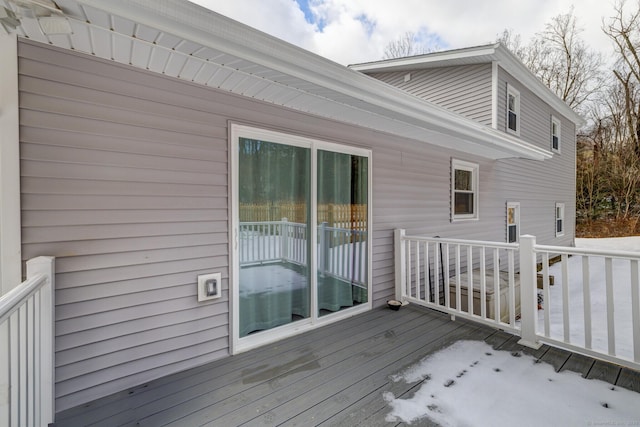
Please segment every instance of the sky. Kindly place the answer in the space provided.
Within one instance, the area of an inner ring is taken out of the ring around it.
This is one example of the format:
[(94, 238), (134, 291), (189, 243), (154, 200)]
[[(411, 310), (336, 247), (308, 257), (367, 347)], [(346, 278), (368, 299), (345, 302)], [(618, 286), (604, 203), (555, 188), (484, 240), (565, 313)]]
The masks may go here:
[[(602, 31), (603, 19), (607, 20), (614, 15), (613, 0), (498, 0), (452, 0), (446, 1), (424, 0), (191, 0), (202, 6), (339, 63), (346, 65), (382, 59), (384, 48), (389, 42), (397, 39), (408, 31), (419, 35), (421, 42), (436, 50), (453, 49), (492, 43), (504, 29), (510, 29), (516, 34), (520, 34), (524, 43), (535, 34), (542, 31), (551, 18), (569, 12), (574, 5), (574, 13), (582, 31), (581, 35), (588, 45), (607, 56), (612, 50), (612, 44)], [(627, 0), (627, 4), (636, 5), (635, 0)]]

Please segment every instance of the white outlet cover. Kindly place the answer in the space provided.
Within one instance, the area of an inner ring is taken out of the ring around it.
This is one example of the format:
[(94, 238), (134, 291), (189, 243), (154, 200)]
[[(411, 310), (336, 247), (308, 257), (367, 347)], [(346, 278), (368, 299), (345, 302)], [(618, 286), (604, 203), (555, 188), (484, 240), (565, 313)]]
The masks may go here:
[[(198, 275), (198, 301), (200, 302), (215, 299), (221, 297), (221, 273), (210, 273), (212, 274)], [(215, 293), (212, 295), (207, 295), (206, 289), (207, 283), (212, 280), (215, 280)]]

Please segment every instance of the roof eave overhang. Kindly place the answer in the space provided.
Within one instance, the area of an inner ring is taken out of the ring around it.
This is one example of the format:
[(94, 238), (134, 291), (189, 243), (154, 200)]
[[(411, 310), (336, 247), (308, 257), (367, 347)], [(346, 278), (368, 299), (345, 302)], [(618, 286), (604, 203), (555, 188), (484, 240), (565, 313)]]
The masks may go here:
[[(133, 22), (222, 53), (226, 62), (231, 64), (236, 61), (283, 75), (296, 81), (286, 84), (274, 79), (273, 86), (288, 90), (294, 89), (313, 101), (300, 108), (304, 112), (350, 123), (483, 157), (495, 159), (516, 157), (540, 160), (552, 157), (550, 152), (479, 124), (379, 81), (220, 15), (183, 0), (57, 0), (62, 12), (76, 26), (87, 25), (94, 31), (98, 25), (82, 19), (80, 10), (82, 6), (102, 11), (112, 16), (123, 17)], [(247, 71), (223, 63), (215, 65), (240, 78), (248, 77)], [(295, 109), (290, 103), (273, 98), (254, 98)], [(337, 110), (348, 112), (350, 117), (330, 111), (332, 106)], [(112, 33), (117, 30), (103, 26), (102, 31)], [(117, 34), (134, 39), (134, 34)], [(53, 38), (50, 42), (55, 45), (60, 38)], [(151, 49), (160, 47), (149, 44)]]
[(561, 114), (579, 127), (585, 123), (584, 119), (572, 109), (545, 85), (513, 54), (506, 48), (498, 43), (488, 45), (466, 48), (417, 56), (350, 65), (351, 69), (366, 73), (390, 72), (395, 71), (407, 71), (411, 69), (419, 69), (466, 64), (497, 62), (503, 69), (530, 89), (545, 102), (550, 105)]

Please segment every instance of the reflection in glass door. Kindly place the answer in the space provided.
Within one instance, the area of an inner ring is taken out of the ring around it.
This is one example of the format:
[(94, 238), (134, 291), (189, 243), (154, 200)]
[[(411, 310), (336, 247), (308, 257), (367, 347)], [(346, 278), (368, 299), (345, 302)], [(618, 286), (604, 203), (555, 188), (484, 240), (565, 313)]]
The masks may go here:
[(310, 317), (310, 277), (308, 264), (310, 249), (309, 233), (310, 225), (309, 207), (310, 171), (311, 154), (308, 148), (239, 137), (238, 158), (238, 185), (239, 211), (238, 246), (239, 268), (239, 336), (243, 337), (259, 331), (270, 329)]
[(370, 219), (371, 151), (360, 148), (349, 147), (287, 134), (234, 125), (232, 129), (233, 147), (231, 158), (233, 167), (232, 218), (233, 257), (232, 306), (233, 352), (241, 351), (371, 308), (370, 269)]
[(317, 240), (318, 244), (317, 263), (317, 272), (318, 316), (322, 316), (367, 302), (368, 298), (367, 278), (368, 254), (368, 161), (367, 157), (321, 150), (317, 150)]

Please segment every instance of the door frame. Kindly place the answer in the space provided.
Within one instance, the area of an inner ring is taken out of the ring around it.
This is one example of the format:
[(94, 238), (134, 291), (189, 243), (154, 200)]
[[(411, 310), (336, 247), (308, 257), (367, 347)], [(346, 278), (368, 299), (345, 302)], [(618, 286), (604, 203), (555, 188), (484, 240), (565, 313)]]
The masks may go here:
[[(229, 270), (230, 348), (232, 354), (236, 354), (335, 322), (369, 310), (372, 308), (372, 178), (372, 150), (320, 140), (303, 136), (280, 132), (257, 127), (234, 123), (229, 123), (229, 194), (230, 204), (229, 251), (230, 257)], [(310, 148), (311, 152), (310, 183), (310, 229), (308, 234), (312, 250), (308, 257), (310, 276), (310, 317), (241, 338), (239, 334), (239, 322), (240, 318), (239, 307), (239, 215), (238, 178), (239, 164), (238, 147), (240, 137), (266, 140), (271, 142)], [(318, 316), (317, 283), (317, 199), (317, 150), (324, 150), (366, 157), (368, 161), (367, 176), (368, 195), (367, 262), (367, 302), (322, 317)]]

